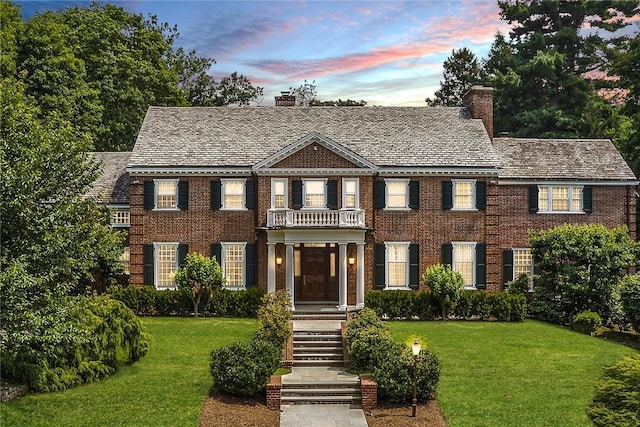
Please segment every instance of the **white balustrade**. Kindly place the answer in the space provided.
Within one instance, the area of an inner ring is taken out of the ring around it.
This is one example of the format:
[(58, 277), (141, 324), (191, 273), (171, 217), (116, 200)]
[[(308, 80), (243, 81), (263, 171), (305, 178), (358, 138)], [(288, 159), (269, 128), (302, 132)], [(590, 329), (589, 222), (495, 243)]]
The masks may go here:
[(278, 227), (287, 227), (291, 228), (300, 227), (347, 227), (356, 228), (365, 226), (364, 210), (312, 210), (302, 209), (300, 210), (271, 210), (267, 212), (267, 227), (271, 228)]

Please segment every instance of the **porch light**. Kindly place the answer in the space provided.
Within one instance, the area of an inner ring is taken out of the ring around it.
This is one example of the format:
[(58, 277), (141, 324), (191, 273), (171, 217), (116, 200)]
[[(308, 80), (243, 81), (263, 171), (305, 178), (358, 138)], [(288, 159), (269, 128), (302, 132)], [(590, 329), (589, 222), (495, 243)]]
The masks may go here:
[(348, 260), (349, 265), (354, 265), (355, 263), (355, 257), (349, 257)]
[(418, 341), (417, 338), (412, 345), (411, 348), (412, 348), (412, 352), (414, 356), (418, 356), (421, 350), (421, 346)]
[(277, 265), (281, 265), (283, 261), (283, 258), (281, 257), (276, 257), (276, 263)]

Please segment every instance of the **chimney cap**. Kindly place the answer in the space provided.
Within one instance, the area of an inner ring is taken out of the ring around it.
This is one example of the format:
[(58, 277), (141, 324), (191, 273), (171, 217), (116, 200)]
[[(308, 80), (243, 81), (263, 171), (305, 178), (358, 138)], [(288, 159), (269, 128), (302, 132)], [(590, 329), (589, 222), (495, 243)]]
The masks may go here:
[(281, 91), (281, 95), (286, 96), (286, 95), (290, 95), (290, 91)]

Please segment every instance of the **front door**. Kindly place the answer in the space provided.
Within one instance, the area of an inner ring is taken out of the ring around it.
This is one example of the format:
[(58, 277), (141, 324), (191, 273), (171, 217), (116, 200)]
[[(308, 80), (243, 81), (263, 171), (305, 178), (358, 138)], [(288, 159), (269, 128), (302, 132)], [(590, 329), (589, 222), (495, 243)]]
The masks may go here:
[(295, 290), (296, 301), (311, 302), (337, 302), (338, 298), (338, 283), (336, 275), (337, 269), (337, 253), (335, 245), (325, 245), (322, 247), (318, 246), (307, 247), (300, 247), (300, 276), (296, 278), (296, 292)]

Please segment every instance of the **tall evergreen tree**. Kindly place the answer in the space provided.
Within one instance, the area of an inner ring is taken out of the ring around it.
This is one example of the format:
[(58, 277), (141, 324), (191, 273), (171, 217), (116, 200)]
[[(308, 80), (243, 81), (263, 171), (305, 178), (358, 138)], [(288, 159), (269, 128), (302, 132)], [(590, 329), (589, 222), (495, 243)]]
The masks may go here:
[(461, 106), (464, 93), (474, 84), (480, 82), (481, 78), (481, 67), (480, 62), (472, 51), (465, 47), (457, 50), (454, 49), (449, 57), (444, 61), (443, 68), (443, 73), (444, 81), (440, 81), (440, 89), (434, 93), (434, 99), (426, 98), (425, 101), (429, 106)]

